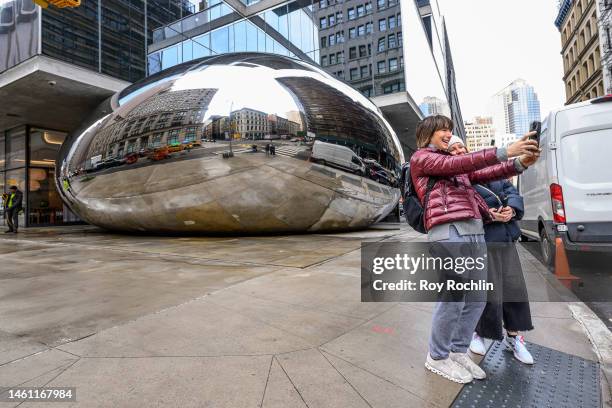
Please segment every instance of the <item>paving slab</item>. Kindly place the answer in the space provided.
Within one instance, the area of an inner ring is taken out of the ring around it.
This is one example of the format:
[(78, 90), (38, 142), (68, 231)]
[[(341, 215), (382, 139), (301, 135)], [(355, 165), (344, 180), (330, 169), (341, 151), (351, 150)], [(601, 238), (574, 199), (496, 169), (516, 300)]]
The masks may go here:
[(291, 382), (287, 375), (274, 357), (271, 367), (267, 383), (262, 406), (264, 408), (308, 408), (298, 391)]
[(327, 312), (296, 305), (258, 298), (231, 291), (222, 291), (208, 297), (207, 301), (250, 318), (256, 321), (262, 322), (284, 331), (302, 339), (312, 346), (320, 345), (337, 337), (365, 322), (365, 320)]
[(49, 387), (63, 387), (76, 386), (76, 403), (43, 402), (23, 403), (20, 407), (109, 407), (231, 407), (236, 408), (257, 407), (261, 402), (270, 365), (270, 356), (254, 356), (252, 357), (178, 358), (127, 358), (81, 359), (55, 379), (48, 384)]
[(342, 407), (361, 408), (368, 408), (368, 403), (363, 397), (331, 364), (319, 350), (314, 349), (278, 355), (277, 360), (309, 407), (332, 408)]
[(204, 299), (198, 299), (179, 306), (164, 310), (100, 332), (83, 340), (62, 345), (57, 348), (83, 357), (141, 357), (164, 356), (214, 356), (237, 355), (266, 355), (304, 349), (312, 346), (307, 341), (286, 331), (215, 304)]
[(347, 361), (327, 353), (323, 352), (323, 354), (326, 358), (354, 388), (358, 390), (371, 407), (376, 408), (390, 408), (421, 407), (428, 408), (435, 407), (435, 405), (389, 381), (352, 364)]

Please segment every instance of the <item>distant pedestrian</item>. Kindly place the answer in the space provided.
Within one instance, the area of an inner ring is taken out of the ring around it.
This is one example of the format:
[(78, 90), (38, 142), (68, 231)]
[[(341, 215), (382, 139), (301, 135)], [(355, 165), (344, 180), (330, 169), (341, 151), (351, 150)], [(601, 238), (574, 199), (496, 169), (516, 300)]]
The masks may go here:
[(265, 147), (265, 150), (266, 156), (269, 156), (270, 152), (270, 145), (268, 142)]
[(11, 186), (9, 189), (8, 198), (6, 199), (4, 211), (7, 222), (8, 230), (4, 233), (18, 233), (18, 219), (19, 213), (22, 209), (23, 202), (23, 193), (15, 186)]
[(272, 156), (275, 156), (275, 151), (276, 149), (274, 144), (271, 144), (270, 147), (270, 152)]

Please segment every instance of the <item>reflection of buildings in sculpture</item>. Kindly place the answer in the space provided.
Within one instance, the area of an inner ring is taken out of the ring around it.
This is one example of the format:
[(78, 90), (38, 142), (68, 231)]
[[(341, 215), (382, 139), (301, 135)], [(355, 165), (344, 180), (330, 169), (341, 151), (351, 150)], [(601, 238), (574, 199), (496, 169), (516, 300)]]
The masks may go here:
[(210, 102), (218, 89), (203, 88), (177, 91), (166, 90), (146, 100), (135, 108), (124, 118), (119, 116), (114, 118), (114, 123), (108, 125), (102, 130), (89, 149), (88, 158), (100, 156), (104, 159), (112, 157), (122, 158), (126, 154), (137, 152), (141, 149), (179, 143), (196, 140), (202, 138), (202, 120)]
[[(343, 144), (352, 149), (359, 157), (374, 159), (384, 167), (395, 170), (400, 164), (395, 162), (394, 157), (398, 156), (400, 152), (392, 151), (393, 146), (387, 145), (379, 146), (382, 140), (389, 139), (388, 130), (383, 128), (370, 110), (357, 103), (338, 90), (307, 77), (290, 77), (276, 79), (289, 90), (304, 109), (306, 123), (304, 127), (309, 134), (314, 134), (316, 139), (329, 143)], [(387, 137), (380, 137), (384, 133)]]
[(270, 135), (274, 135), (280, 137), (292, 137), (297, 136), (299, 131), (302, 130), (300, 123), (295, 122), (285, 118), (279, 116), (275, 114), (270, 114), (267, 118), (269, 126), (269, 131)]
[(229, 116), (212, 115), (204, 124), (203, 132), (204, 138), (208, 139), (221, 140), (226, 140), (226, 134), (229, 138), (230, 127)]
[(249, 139), (262, 139), (270, 133), (270, 127), (268, 121), (268, 115), (264, 112), (248, 108), (244, 108), (231, 112), (231, 124), (233, 129), (238, 133), (240, 138)]
[(281, 117), (275, 114), (270, 114), (257, 110), (245, 107), (231, 112), (230, 117), (226, 116), (212, 116), (204, 123), (203, 130), (203, 134), (206, 139), (218, 139), (225, 140), (231, 134), (233, 138), (237, 138), (255, 140), (259, 140), (269, 138), (273, 135), (282, 136), (296, 136), (301, 128), (300, 124)]
[(438, 115), (444, 115), (450, 118), (451, 114), (449, 106), (447, 102), (439, 98), (432, 96), (428, 97), (425, 97), (419, 107), (425, 116)]

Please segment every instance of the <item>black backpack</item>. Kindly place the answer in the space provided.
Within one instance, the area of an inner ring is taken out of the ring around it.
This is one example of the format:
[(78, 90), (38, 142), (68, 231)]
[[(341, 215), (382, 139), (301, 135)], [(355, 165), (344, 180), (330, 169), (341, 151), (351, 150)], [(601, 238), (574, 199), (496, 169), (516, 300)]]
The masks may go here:
[(430, 193), (438, 178), (433, 177), (429, 177), (423, 205), (422, 206), (412, 182), (409, 163), (406, 163), (402, 168), (402, 180), (401, 184), (402, 190), (404, 216), (409, 225), (415, 230), (423, 234), (427, 233), (424, 220), (424, 210), (427, 206)]

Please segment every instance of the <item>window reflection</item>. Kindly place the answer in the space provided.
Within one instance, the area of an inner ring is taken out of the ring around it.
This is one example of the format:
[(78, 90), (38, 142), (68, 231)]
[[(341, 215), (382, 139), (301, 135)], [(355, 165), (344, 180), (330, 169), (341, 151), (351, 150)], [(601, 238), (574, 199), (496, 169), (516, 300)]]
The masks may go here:
[(16, 168), (25, 166), (26, 143), (25, 142), (26, 130), (25, 126), (8, 131), (6, 134), (6, 169)]

